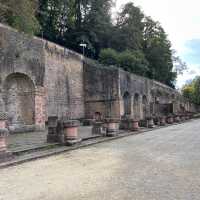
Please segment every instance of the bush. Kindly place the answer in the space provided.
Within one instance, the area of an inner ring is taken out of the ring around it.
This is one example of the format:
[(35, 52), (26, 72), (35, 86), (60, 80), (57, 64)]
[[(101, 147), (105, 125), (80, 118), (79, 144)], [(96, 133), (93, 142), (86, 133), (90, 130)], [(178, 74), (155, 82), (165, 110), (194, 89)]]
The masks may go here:
[(104, 64), (105, 65), (116, 65), (117, 67), (118, 63), (118, 53), (113, 49), (110, 48), (106, 49), (102, 49), (100, 53), (99, 58), (100, 63)]

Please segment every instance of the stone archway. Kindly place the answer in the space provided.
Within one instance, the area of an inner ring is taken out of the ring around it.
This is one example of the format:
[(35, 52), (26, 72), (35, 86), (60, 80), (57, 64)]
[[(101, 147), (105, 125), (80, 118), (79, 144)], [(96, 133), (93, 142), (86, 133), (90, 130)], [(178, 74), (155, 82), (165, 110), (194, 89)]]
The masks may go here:
[(3, 86), (4, 93), (3, 97), (5, 105), (5, 111), (8, 113), (9, 119), (10, 124), (14, 124), (31, 125), (35, 124), (35, 87), (33, 82), (27, 75), (20, 73), (15, 73), (11, 74), (5, 79), (4, 84), (4, 88)]
[(124, 109), (124, 113), (125, 117), (126, 115), (130, 115), (131, 113), (131, 95), (127, 92), (125, 92), (123, 96)]

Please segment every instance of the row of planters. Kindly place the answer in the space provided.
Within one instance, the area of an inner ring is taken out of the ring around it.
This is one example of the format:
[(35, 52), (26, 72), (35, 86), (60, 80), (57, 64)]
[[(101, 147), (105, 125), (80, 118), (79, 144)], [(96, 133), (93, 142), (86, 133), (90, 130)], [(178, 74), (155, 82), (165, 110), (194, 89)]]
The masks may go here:
[[(167, 117), (163, 116), (151, 116), (146, 118), (146, 120), (136, 120), (129, 117), (123, 119), (111, 118), (107, 118), (100, 121), (96, 121), (92, 120), (92, 134), (96, 134), (104, 136), (110, 136), (108, 137), (116, 136), (120, 131), (120, 129), (125, 130), (134, 131), (138, 131), (141, 127), (154, 128), (156, 124), (158, 126), (162, 126), (166, 125), (166, 123), (170, 124), (177, 123), (190, 119), (193, 117), (191, 113), (179, 115), (168, 115)], [(48, 118), (48, 131), (47, 142), (52, 143), (59, 143), (65, 145), (73, 145), (81, 142), (81, 138), (79, 137), (78, 130), (79, 125), (80, 127), (80, 122), (76, 120), (70, 120), (64, 117), (61, 119), (57, 119), (59, 118), (54, 116)], [(5, 161), (12, 158), (12, 154), (8, 152), (7, 147), (7, 142), (6, 142), (9, 132), (7, 125), (7, 119), (5, 114), (0, 113), (0, 162)]]
[[(120, 130), (137, 131), (142, 127), (153, 128), (156, 126), (164, 126), (167, 124), (179, 123), (192, 118), (192, 114), (190, 113), (186, 113), (188, 114), (182, 114), (177, 115), (173, 114), (166, 116), (150, 116), (148, 117), (144, 120), (138, 120), (128, 117), (123, 119), (113, 118), (107, 118), (97, 121), (91, 120), (85, 124), (92, 124), (92, 134), (97, 135), (112, 137), (117, 135), (120, 131)], [(63, 118), (59, 121), (57, 117), (49, 117), (48, 123), (48, 134), (47, 141), (50, 142), (58, 142), (65, 145), (72, 145), (81, 142), (81, 140), (78, 133), (78, 127), (80, 126), (80, 122), (76, 120), (70, 120), (66, 118)]]

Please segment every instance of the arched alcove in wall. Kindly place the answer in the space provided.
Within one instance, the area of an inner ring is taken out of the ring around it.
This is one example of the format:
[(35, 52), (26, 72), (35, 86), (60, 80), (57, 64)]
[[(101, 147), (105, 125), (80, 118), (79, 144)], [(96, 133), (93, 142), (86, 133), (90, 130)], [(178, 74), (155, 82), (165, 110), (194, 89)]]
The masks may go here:
[(130, 115), (131, 113), (131, 95), (127, 92), (125, 92), (123, 96), (124, 111), (124, 115)]
[(140, 119), (140, 105), (141, 107), (140, 102), (140, 97), (138, 93), (135, 93), (134, 98), (134, 104), (133, 109), (134, 117), (138, 119)]
[(147, 99), (146, 95), (143, 95), (142, 98), (142, 112), (143, 118), (142, 116), (143, 120), (147, 115)]
[(9, 118), (11, 124), (18, 124), (18, 123), (26, 125), (31, 125), (35, 123), (35, 87), (33, 81), (26, 75), (22, 73), (13, 73), (9, 75), (8, 75), (5, 80), (3, 86), (3, 98), (5, 105), (5, 110), (8, 114)]

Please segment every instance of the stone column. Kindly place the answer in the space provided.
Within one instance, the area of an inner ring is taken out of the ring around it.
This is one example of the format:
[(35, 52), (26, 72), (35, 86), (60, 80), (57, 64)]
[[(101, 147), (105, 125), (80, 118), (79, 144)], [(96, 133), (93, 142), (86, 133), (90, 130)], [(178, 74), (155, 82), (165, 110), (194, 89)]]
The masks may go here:
[(37, 89), (36, 87), (35, 94), (35, 120), (36, 130), (40, 131), (44, 131), (45, 129), (45, 110), (46, 112), (45, 105), (46, 98), (45, 93), (45, 88), (43, 87), (38, 87)]

